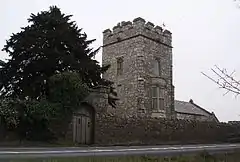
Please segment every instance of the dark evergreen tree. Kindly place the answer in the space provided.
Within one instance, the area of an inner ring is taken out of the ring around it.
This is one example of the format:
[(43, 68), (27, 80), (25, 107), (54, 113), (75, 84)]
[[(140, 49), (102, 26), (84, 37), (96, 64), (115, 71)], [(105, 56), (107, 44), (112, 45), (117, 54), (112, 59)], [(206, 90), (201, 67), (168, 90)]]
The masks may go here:
[(5, 64), (5, 62), (1, 60), (0, 61), (0, 67), (4, 66)]
[[(0, 78), (1, 79), (3, 75), (2, 70), (5, 64), (5, 62), (1, 60), (0, 61)], [(0, 79), (0, 89), (2, 88), (2, 81)]]
[[(2, 96), (15, 97), (22, 99), (29, 98), (38, 100), (43, 96), (48, 96), (49, 90), (49, 79), (50, 77), (63, 72), (74, 72), (79, 74), (83, 82), (90, 88), (98, 86), (104, 86), (111, 87), (112, 83), (108, 80), (104, 80), (101, 76), (108, 68), (110, 66), (101, 67), (97, 61), (93, 59), (99, 49), (94, 50), (88, 46), (96, 40), (88, 40), (86, 34), (82, 33), (82, 29), (79, 29), (74, 21), (70, 21), (71, 15), (64, 15), (57, 6), (52, 6), (49, 11), (45, 11), (41, 12), (36, 15), (32, 14), (28, 20), (29, 24), (27, 27), (22, 28), (21, 32), (12, 35), (10, 39), (6, 43), (3, 49), (5, 51), (9, 54), (10, 58), (6, 63), (2, 69), (1, 81), (3, 86), (1, 90)], [(114, 106), (115, 99), (110, 97), (109, 103)], [(115, 94), (111, 88), (110, 90)]]

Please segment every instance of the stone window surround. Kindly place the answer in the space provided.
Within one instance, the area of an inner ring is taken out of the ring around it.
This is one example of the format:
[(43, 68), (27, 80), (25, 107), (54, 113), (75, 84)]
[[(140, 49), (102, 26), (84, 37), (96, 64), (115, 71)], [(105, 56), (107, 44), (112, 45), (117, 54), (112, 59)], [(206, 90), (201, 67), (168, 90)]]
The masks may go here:
[[(165, 103), (165, 89), (164, 87), (157, 84), (153, 84), (151, 87), (151, 104), (152, 112), (159, 112), (164, 113), (165, 111), (165, 106), (166, 106)], [(156, 99), (157, 101), (157, 109), (154, 109), (153, 106), (153, 99)], [(153, 88), (157, 88), (156, 95), (156, 97), (153, 97)], [(160, 99), (164, 101), (162, 101), (163, 103), (164, 108), (163, 106), (163, 108), (160, 108)], [(162, 96), (160, 96), (160, 92), (161, 94), (160, 90), (163, 90), (163, 92)]]
[(121, 56), (116, 58), (117, 60), (117, 66), (116, 64), (117, 68), (117, 76), (119, 76), (123, 74), (123, 69), (124, 65), (122, 64), (124, 64), (124, 60), (122, 59), (125, 57)]
[(151, 82), (151, 88), (153, 86), (157, 86), (163, 89), (166, 89), (167, 87), (167, 78), (166, 77), (158, 76), (150, 76)]
[(161, 59), (157, 57), (155, 57), (153, 63), (153, 74), (158, 77), (160, 77), (162, 74), (162, 72), (161, 69), (162, 71), (161, 66)]

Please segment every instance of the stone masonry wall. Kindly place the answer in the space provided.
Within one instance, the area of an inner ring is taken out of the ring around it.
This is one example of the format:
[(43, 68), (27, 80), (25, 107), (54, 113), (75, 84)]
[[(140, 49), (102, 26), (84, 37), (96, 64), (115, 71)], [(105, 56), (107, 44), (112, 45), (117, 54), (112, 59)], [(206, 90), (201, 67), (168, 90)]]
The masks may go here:
[(137, 117), (127, 118), (105, 114), (97, 117), (96, 122), (95, 129), (95, 144), (98, 145), (146, 145), (169, 144), (173, 144), (206, 143), (217, 143), (226, 142), (228, 135), (239, 131), (240, 125), (232, 125), (224, 123), (204, 122), (198, 122), (189, 120), (170, 120), (163, 118), (143, 118)]
[[(172, 84), (172, 48), (171, 44), (172, 40), (171, 33), (167, 30), (163, 31), (161, 27), (157, 26), (150, 22), (146, 23), (144, 19), (140, 18), (136, 18), (131, 22), (122, 22), (115, 26), (112, 31), (108, 29), (103, 32), (103, 46), (102, 61), (103, 65), (111, 64), (111, 68), (102, 76), (114, 82), (118, 95), (120, 99), (117, 104), (117, 111), (108, 106), (107, 112), (118, 115), (131, 117), (134, 116), (158, 116), (171, 117), (174, 113), (174, 92)], [(164, 112), (153, 112), (151, 108), (151, 88), (153, 84), (161, 86), (165, 89), (165, 107)], [(156, 58), (160, 60), (161, 64), (161, 68), (162, 76), (153, 76), (153, 62)], [(123, 58), (123, 74), (118, 76), (117, 73), (117, 58)]]

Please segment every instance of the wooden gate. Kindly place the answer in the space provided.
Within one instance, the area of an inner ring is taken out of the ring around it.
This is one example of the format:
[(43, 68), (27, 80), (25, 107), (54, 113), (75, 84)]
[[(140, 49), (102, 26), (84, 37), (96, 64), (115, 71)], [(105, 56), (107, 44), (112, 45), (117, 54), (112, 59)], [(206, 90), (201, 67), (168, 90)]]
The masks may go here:
[(93, 110), (92, 112), (89, 106), (84, 106), (74, 115), (73, 122), (73, 139), (75, 143), (82, 144), (84, 145), (93, 143), (93, 133), (94, 129), (93, 124), (93, 120), (94, 116), (93, 115)]

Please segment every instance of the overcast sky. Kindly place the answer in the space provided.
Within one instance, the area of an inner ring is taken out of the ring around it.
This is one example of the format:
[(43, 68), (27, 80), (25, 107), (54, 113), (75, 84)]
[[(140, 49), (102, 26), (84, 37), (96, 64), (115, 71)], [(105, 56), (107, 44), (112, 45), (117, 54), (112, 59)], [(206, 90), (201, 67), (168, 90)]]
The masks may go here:
[[(0, 47), (2, 48), (11, 34), (20, 31), (20, 27), (27, 26), (27, 19), (31, 13), (36, 13), (43, 10), (48, 10), (50, 5), (56, 5), (61, 8), (64, 13), (72, 14), (73, 18), (77, 23), (88, 35), (89, 39), (98, 39), (92, 46), (97, 47), (102, 46), (102, 31), (107, 28), (111, 28), (121, 21), (131, 21), (137, 17), (141, 17), (148, 21), (150, 21), (157, 25), (165, 24), (168, 29), (173, 33), (174, 82), (175, 88), (175, 99), (187, 101), (192, 98), (194, 102), (211, 112), (215, 112), (216, 116), (222, 121), (235, 120), (240, 120), (240, 99), (230, 94), (223, 96), (225, 91), (221, 90), (213, 83), (201, 74), (202, 71), (211, 75), (210, 69), (216, 64), (221, 67), (224, 67), (230, 70), (237, 70), (236, 77), (240, 79), (240, 65), (239, 61), (240, 57), (240, 9), (233, 0), (133, 0), (123, 0), (119, 1), (107, 0), (88, 0), (84, 1), (76, 0), (2, 0), (0, 3), (0, 19), (1, 23), (0, 32)], [(0, 59), (5, 59), (8, 57), (6, 53), (0, 51)], [(99, 53), (96, 58), (101, 62), (101, 53)]]

